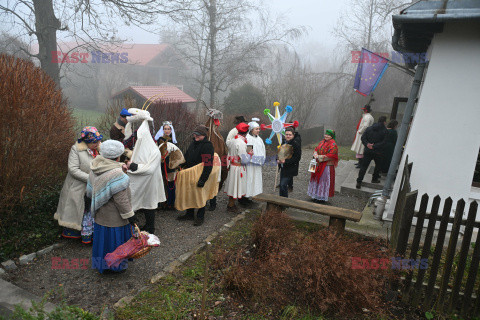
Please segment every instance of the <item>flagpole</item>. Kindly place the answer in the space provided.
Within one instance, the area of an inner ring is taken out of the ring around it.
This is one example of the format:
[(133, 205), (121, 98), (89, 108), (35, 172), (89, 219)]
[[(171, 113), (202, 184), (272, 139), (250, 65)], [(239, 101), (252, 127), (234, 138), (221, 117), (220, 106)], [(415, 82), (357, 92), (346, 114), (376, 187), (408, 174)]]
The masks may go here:
[(405, 67), (390, 60), (385, 58), (385, 59), (389, 61), (388, 63), (392, 65), (394, 67), (396, 67), (402, 71), (403, 71), (410, 75), (411, 76), (415, 76), (415, 74), (412, 70)]

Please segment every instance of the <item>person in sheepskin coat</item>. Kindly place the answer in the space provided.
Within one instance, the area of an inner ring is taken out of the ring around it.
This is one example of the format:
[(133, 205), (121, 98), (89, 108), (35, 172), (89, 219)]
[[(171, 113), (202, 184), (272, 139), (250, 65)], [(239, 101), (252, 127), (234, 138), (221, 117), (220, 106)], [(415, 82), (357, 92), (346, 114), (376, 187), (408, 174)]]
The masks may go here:
[(88, 126), (83, 128), (80, 139), (72, 146), (68, 160), (68, 173), (62, 188), (60, 195), (59, 203), (54, 217), (58, 222), (60, 226), (64, 227), (62, 234), (63, 238), (72, 238), (76, 239), (81, 238), (84, 243), (90, 243), (93, 232), (93, 219), (89, 213), (89, 205), (85, 206), (85, 192), (90, 169), (90, 165), (92, 161), (98, 154), (98, 150), (102, 136), (95, 127)]

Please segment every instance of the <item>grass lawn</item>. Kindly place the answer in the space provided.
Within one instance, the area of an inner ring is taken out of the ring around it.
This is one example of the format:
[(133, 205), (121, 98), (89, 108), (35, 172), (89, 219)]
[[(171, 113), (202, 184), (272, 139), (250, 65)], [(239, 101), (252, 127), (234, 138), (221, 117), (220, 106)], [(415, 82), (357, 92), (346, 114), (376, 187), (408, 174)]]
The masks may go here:
[[(130, 304), (116, 311), (115, 319), (199, 319), (201, 304), (206, 262), (206, 252), (205, 250), (190, 259), (173, 273), (162, 279), (157, 283), (139, 294)], [(274, 319), (301, 319), (305, 320), (326, 319), (320, 315), (313, 315), (295, 305), (285, 307), (284, 310), (275, 310), (266, 306), (247, 302), (235, 297), (235, 293), (225, 290), (222, 286), (222, 272), (209, 268), (206, 295), (205, 313), (206, 319), (249, 319), (253, 320)], [(209, 251), (212, 258), (216, 248), (224, 248), (233, 249), (250, 241), (250, 228), (259, 212), (249, 213), (244, 220), (239, 221), (231, 230), (223, 234), (213, 241)], [(210, 258), (209, 263), (214, 263), (214, 259)]]
[(354, 151), (350, 150), (351, 146), (338, 146), (338, 155), (340, 160), (356, 160), (356, 155)]
[[(356, 160), (356, 156), (355, 152), (350, 150), (351, 146), (350, 145), (348, 146), (338, 146), (338, 152), (339, 160)], [(310, 144), (312, 145), (308, 145), (304, 148), (309, 149), (311, 149), (313, 154), (313, 150), (317, 147), (318, 144)]]
[(90, 126), (96, 126), (98, 122), (98, 121), (104, 113), (99, 111), (82, 109), (78, 108), (72, 108), (73, 112), (73, 115), (76, 119), (77, 123), (77, 127)]

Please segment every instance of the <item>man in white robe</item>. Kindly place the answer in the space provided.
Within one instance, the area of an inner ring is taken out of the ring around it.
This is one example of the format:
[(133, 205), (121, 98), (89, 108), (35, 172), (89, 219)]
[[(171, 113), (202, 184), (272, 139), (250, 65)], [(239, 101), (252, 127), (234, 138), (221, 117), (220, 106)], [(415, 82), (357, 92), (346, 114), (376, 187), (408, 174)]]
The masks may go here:
[(225, 185), (225, 192), (229, 197), (229, 201), (227, 207), (227, 211), (237, 213), (239, 210), (235, 203), (235, 199), (240, 199), (246, 195), (247, 183), (245, 165), (250, 161), (254, 151), (251, 151), (249, 155), (247, 152), (247, 142), (246, 137), (249, 128), (248, 124), (242, 122), (236, 126), (238, 133), (235, 137), (227, 142), (229, 166), (229, 170)]
[(357, 129), (356, 136), (353, 144), (351, 150), (356, 152), (356, 157), (358, 160), (356, 167), (360, 169), (360, 162), (363, 157), (364, 153), (364, 146), (362, 143), (361, 138), (363, 134), (368, 127), (372, 126), (374, 122), (374, 117), (370, 114), (371, 110), (370, 105), (366, 105), (362, 108), (363, 112), (362, 118), (358, 124)]
[(143, 229), (150, 233), (154, 233), (155, 229), (155, 212), (159, 203), (166, 201), (161, 168), (161, 154), (151, 135), (148, 122), (153, 121), (148, 111), (132, 108), (127, 111), (133, 115), (127, 118), (126, 135), (125, 140), (130, 137), (132, 130), (132, 124), (141, 124), (137, 131), (137, 137), (130, 164), (128, 174), (130, 178), (130, 186), (132, 197), (132, 209), (135, 211), (144, 211), (146, 223)]
[[(238, 133), (238, 131), (236, 127), (233, 127), (229, 132), (225, 141), (227, 144), (229, 140), (235, 139), (235, 137)], [(236, 126), (241, 123), (246, 123), (245, 117), (243, 116), (236, 116), (235, 119), (234, 125)]]
[[(246, 137), (247, 139), (247, 150), (251, 146), (253, 149), (253, 155), (250, 160), (246, 167), (247, 182), (247, 186), (246, 195), (243, 199), (251, 198), (263, 192), (262, 169), (263, 164), (265, 163), (266, 155), (265, 145), (262, 139), (259, 135), (260, 130), (260, 126), (258, 123), (259, 119), (254, 117), (249, 124), (249, 132)], [(252, 201), (248, 199), (248, 202)]]

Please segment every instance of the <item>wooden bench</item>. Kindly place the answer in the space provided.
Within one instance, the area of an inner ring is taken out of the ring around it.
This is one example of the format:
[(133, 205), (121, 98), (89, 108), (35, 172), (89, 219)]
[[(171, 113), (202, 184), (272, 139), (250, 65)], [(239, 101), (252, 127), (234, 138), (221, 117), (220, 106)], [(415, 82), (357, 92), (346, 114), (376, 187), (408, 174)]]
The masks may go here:
[(325, 215), (330, 217), (329, 222), (329, 226), (336, 231), (342, 233), (345, 229), (346, 220), (357, 222), (359, 222), (362, 217), (362, 212), (331, 206), (318, 204), (311, 202), (289, 198), (279, 196), (270, 194), (263, 193), (254, 197), (253, 199), (260, 202), (266, 202), (266, 212), (271, 210), (280, 211), (284, 211), (286, 207), (294, 208), (319, 214)]

